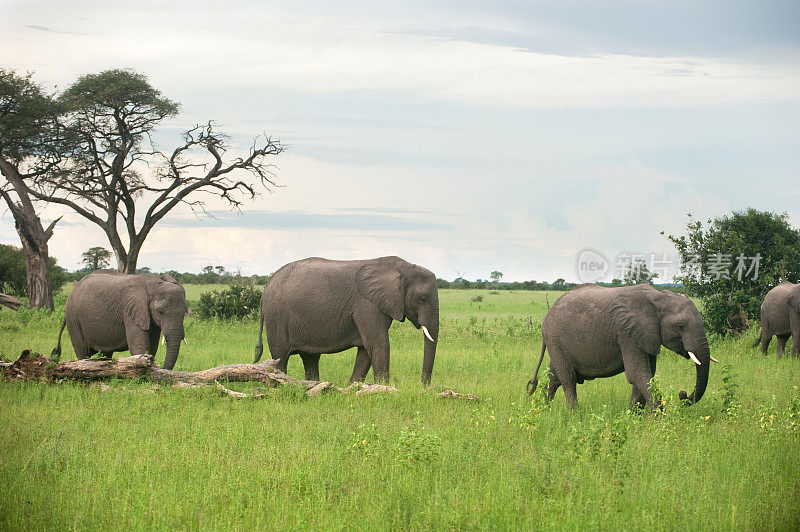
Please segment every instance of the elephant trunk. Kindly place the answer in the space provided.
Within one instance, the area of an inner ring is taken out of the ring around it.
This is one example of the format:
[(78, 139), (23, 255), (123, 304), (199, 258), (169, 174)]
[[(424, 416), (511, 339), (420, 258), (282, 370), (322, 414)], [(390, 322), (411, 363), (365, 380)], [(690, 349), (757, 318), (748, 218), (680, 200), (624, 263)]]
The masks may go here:
[(423, 325), (427, 330), (431, 337), (424, 336), (424, 350), (422, 376), (422, 381), (423, 385), (429, 385), (431, 381), (431, 377), (435, 358), (438, 340), (439, 330), (438, 310), (433, 318), (430, 322), (430, 326)]
[(703, 396), (707, 386), (708, 382), (711, 359), (709, 345), (704, 337), (701, 342), (696, 342), (697, 351), (687, 350), (693, 354), (699, 363), (695, 362), (696, 366), (696, 384), (693, 392), (689, 395), (684, 391), (679, 392), (680, 399), (693, 403), (698, 402)]
[(173, 369), (178, 357), (180, 346), (180, 342), (185, 338), (183, 327), (177, 327), (168, 331), (164, 331), (164, 335), (166, 346), (166, 353), (163, 368), (169, 370)]

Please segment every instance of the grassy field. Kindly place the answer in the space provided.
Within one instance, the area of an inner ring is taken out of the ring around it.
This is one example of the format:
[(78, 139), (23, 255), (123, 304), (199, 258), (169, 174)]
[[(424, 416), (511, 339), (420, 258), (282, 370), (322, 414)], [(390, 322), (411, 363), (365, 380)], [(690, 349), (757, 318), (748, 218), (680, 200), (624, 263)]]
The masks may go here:
[[(630, 388), (623, 375), (578, 386), (579, 411), (568, 411), (561, 390), (549, 407), (525, 394), (541, 345), (541, 320), (546, 311), (545, 292), (441, 291), (442, 326), (432, 386), (480, 395), (482, 402), (441, 401), (420, 385), (423, 335), (407, 323), (392, 325), (392, 380), (401, 390), (399, 394), (358, 397), (332, 394), (310, 399), (293, 387), (274, 390), (267, 400), (234, 400), (211, 389), (173, 389), (144, 382), (113, 382), (107, 392), (95, 385), (0, 382), (0, 530), (57, 528), (148, 529), (421, 529), (798, 529), (800, 520), (800, 360), (770, 356), (764, 359), (750, 346), (756, 330), (741, 339), (712, 339), (712, 353), (722, 362), (713, 367), (707, 393), (699, 404), (686, 408), (677, 403), (678, 390), (692, 390), (695, 370), (690, 362), (664, 349), (656, 377), (666, 405), (660, 414), (627, 412)], [(185, 322), (189, 346), (183, 347), (176, 369), (195, 370), (228, 363), (251, 362), (258, 322), (202, 322), (190, 316)], [(12, 360), (25, 348), (50, 353), (63, 313), (0, 312), (0, 354)], [(352, 370), (355, 351), (321, 357), (321, 377), (345, 386)], [(302, 361), (293, 356), (289, 373), (302, 378)], [(189, 286), (189, 300), (196, 300), (202, 288)], [(230, 388), (245, 390), (253, 386), (231, 383)], [(68, 341), (63, 358), (74, 357)], [(561, 294), (547, 292), (550, 304)]]

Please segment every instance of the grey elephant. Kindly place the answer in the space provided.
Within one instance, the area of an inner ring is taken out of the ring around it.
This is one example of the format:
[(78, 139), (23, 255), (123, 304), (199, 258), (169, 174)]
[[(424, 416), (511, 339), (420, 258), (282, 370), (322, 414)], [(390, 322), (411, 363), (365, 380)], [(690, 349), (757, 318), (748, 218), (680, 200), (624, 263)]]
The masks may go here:
[(577, 407), (576, 384), (597, 378), (614, 376), (624, 371), (628, 381), (633, 387), (630, 401), (631, 407), (647, 405), (651, 408), (655, 408), (649, 386), (656, 369), (656, 359), (662, 345), (696, 363), (696, 385), (690, 397), (682, 390), (679, 395), (681, 399), (696, 403), (703, 396), (708, 382), (710, 361), (717, 362), (711, 355), (701, 315), (689, 298), (666, 291), (659, 291), (646, 284), (624, 287), (607, 288), (591, 284), (584, 284), (565, 294), (556, 301), (543, 320), (542, 329), (543, 342), (540, 359), (533, 377), (528, 384), (529, 395), (535, 391), (538, 381), (538, 374), (546, 349), (550, 351), (549, 386), (545, 393), (546, 400), (551, 400), (559, 386), (563, 386), (565, 397), (570, 407)]
[(784, 353), (786, 343), (790, 336), (793, 338), (792, 357), (797, 358), (800, 351), (800, 284), (784, 281), (769, 291), (766, 295), (761, 307), (761, 334), (753, 346), (761, 344), (761, 353), (766, 355), (768, 347), (773, 335), (777, 337), (777, 357), (781, 358)]
[(99, 353), (110, 357), (113, 352), (129, 350), (133, 354), (156, 354), (162, 332), (166, 346), (166, 354), (163, 367), (168, 370), (174, 368), (179, 352), (180, 342), (185, 339), (183, 320), (188, 308), (183, 287), (170, 275), (142, 274), (123, 274), (108, 270), (92, 272), (78, 282), (66, 302), (64, 319), (53, 355), (60, 356), (62, 331), (67, 327), (77, 358), (83, 359)]
[(422, 329), (425, 337), (422, 376), (423, 383), (430, 383), (439, 332), (439, 310), (436, 277), (429, 270), (394, 256), (366, 260), (340, 261), (314, 257), (290, 263), (282, 267), (271, 277), (262, 295), (259, 337), (255, 350), (255, 363), (263, 354), (263, 333), (266, 328), (268, 346), (272, 357), (279, 360), (278, 368), (286, 371), (289, 356), (296, 353), (302, 357), (306, 380), (319, 380), (319, 358), (322, 353), (335, 353), (357, 346), (357, 352), (351, 382), (363, 381), (371, 365), (375, 381), (389, 381), (390, 348), (388, 331), (392, 320), (403, 321), (407, 318), (418, 329)]

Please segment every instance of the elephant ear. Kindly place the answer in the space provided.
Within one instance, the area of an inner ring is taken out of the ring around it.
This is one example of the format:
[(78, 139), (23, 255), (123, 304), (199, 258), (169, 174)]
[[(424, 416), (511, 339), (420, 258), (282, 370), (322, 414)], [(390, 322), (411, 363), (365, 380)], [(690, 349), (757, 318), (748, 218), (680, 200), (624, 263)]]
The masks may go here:
[(794, 289), (791, 293), (787, 299), (787, 304), (796, 312), (800, 313), (800, 283), (794, 287)]
[(402, 321), (404, 317), (404, 301), (405, 297), (404, 278), (394, 262), (387, 257), (373, 260), (360, 267), (356, 274), (356, 284), (360, 295), (374, 304), (384, 313), (397, 321)]
[(134, 279), (122, 290), (123, 308), (123, 312), (127, 322), (133, 323), (138, 327), (144, 330), (149, 330), (151, 319), (148, 306), (149, 298), (145, 282), (140, 279)]
[(660, 350), (661, 340), (660, 325), (658, 321), (658, 312), (652, 300), (653, 294), (648, 294), (649, 290), (633, 290), (616, 295), (609, 308), (611, 319), (615, 327), (634, 341), (641, 350), (650, 355), (657, 355)]

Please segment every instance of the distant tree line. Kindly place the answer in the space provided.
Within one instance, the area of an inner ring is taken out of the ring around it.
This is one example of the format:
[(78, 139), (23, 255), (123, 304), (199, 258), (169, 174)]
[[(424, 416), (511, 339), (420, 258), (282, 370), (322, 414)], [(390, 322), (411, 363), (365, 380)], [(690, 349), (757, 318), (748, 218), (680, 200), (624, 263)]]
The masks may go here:
[(268, 282), (270, 275), (261, 275), (255, 274), (248, 276), (244, 276), (239, 273), (233, 273), (228, 271), (222, 266), (212, 266), (210, 265), (203, 268), (201, 273), (178, 272), (174, 270), (166, 272), (182, 284), (226, 284), (230, 285), (237, 284), (264, 285)]
[(484, 289), (507, 290), (532, 290), (541, 291), (545, 290), (568, 291), (579, 284), (567, 282), (562, 278), (557, 279), (551, 283), (545, 281), (541, 282), (533, 280), (508, 282), (492, 281), (479, 279), (475, 281), (470, 281), (461, 277), (458, 277), (452, 281), (448, 281), (437, 277), (437, 287), (441, 289)]
[[(230, 272), (223, 266), (208, 265), (199, 273), (181, 272), (170, 270), (163, 272), (168, 274), (182, 284), (221, 284), (232, 285), (236, 284), (249, 285), (265, 285), (271, 275), (256, 275), (244, 276), (239, 273)], [(87, 266), (71, 273), (63, 272), (67, 280), (76, 281), (95, 270), (105, 268), (108, 264), (107, 259), (111, 256), (110, 252), (101, 247), (93, 247), (83, 253), (83, 262)], [(136, 274), (153, 273), (150, 267), (140, 267), (136, 269)], [(24, 263), (16, 265), (24, 274)]]

